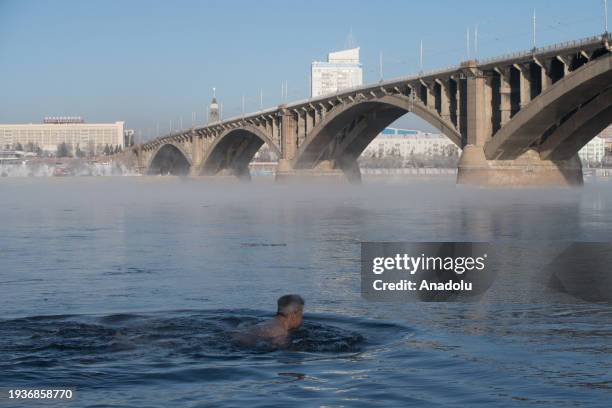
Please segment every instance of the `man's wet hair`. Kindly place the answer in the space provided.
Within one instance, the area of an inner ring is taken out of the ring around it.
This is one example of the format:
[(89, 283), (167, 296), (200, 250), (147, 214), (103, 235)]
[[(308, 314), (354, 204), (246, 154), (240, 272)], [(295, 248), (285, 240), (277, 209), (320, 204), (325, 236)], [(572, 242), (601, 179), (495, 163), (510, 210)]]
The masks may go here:
[(288, 294), (290, 295), (285, 295), (279, 298), (277, 302), (277, 315), (281, 315), (286, 317), (290, 314), (302, 310), (304, 305), (304, 300), (301, 296), (294, 294)]

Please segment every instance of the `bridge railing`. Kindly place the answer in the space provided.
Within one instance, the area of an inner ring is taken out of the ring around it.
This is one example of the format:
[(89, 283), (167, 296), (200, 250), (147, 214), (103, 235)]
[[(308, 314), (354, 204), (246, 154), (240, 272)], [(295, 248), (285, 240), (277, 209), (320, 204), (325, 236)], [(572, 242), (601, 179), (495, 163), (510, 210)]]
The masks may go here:
[[(287, 105), (288, 108), (292, 108), (312, 103), (317, 103), (338, 97), (344, 96), (358, 91), (362, 91), (366, 92), (372, 89), (376, 89), (382, 86), (386, 86), (393, 85), (400, 82), (406, 82), (416, 80), (424, 77), (431, 76), (454, 71), (459, 69), (459, 65), (456, 65), (448, 67), (430, 70), (408, 75), (408, 76), (397, 77), (387, 80), (383, 80), (376, 83), (372, 83), (365, 85), (343, 88), (340, 92), (322, 95), (316, 97), (299, 100)], [(278, 108), (271, 108), (272, 112)], [(238, 120), (240, 117), (236, 117)]]
[(610, 33), (606, 33), (601, 36), (592, 36), (574, 40), (549, 45), (532, 49), (515, 52), (493, 57), (478, 60), (478, 64), (480, 65), (512, 59), (526, 57), (536, 54), (543, 54), (552, 51), (578, 47), (584, 45), (600, 42), (606, 38), (610, 38)]

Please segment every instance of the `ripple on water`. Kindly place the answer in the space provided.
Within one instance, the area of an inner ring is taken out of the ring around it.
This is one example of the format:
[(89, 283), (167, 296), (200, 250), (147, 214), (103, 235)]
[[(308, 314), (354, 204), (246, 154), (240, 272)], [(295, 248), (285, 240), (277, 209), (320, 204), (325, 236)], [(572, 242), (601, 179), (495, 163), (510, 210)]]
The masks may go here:
[(219, 379), (211, 374), (216, 371), (220, 376), (239, 375), (236, 364), (246, 360), (251, 363), (264, 364), (286, 355), (304, 360), (326, 357), (342, 358), (358, 354), (399, 335), (406, 334), (409, 330), (398, 325), (325, 315), (307, 315), (303, 326), (292, 333), (288, 347), (281, 350), (267, 346), (246, 347), (233, 341), (231, 336), (237, 330), (269, 319), (270, 315), (248, 310), (217, 310), (213, 311), (185, 311), (141, 314), (121, 313), (106, 315), (75, 315), (37, 316), (8, 320), (0, 320), (0, 353), (5, 357), (0, 363), (0, 382), (31, 383), (32, 377), (39, 377), (51, 382), (57, 375), (80, 386), (95, 386), (112, 380), (138, 382), (152, 379), (177, 381)]
[(152, 274), (156, 273), (155, 271), (150, 269), (137, 267), (128, 267), (126, 268), (119, 266), (114, 269), (114, 270), (103, 272), (103, 275), (109, 276), (132, 275)]

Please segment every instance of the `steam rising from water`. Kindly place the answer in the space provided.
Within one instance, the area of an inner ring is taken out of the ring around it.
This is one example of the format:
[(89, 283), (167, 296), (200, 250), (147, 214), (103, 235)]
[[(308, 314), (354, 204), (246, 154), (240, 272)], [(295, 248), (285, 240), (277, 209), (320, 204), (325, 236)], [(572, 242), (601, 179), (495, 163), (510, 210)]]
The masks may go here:
[(38, 163), (34, 164), (0, 164), (0, 176), (5, 177), (47, 177), (54, 176), (56, 169), (60, 168), (66, 170), (68, 176), (112, 176), (129, 175), (133, 176), (138, 174), (124, 165), (116, 162), (110, 163), (98, 163), (78, 162), (70, 165), (60, 164)]

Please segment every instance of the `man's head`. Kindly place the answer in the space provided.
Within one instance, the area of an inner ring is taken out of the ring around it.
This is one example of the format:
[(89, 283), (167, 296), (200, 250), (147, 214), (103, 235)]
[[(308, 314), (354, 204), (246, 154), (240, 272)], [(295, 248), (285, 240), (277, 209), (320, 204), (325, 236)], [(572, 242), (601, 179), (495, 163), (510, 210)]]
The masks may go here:
[(302, 324), (303, 318), (303, 313), (304, 301), (302, 297), (294, 294), (286, 295), (279, 298), (277, 302), (278, 307), (277, 310), (277, 315), (284, 317), (286, 320), (288, 325), (288, 329), (293, 329), (298, 327)]

